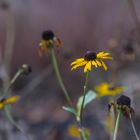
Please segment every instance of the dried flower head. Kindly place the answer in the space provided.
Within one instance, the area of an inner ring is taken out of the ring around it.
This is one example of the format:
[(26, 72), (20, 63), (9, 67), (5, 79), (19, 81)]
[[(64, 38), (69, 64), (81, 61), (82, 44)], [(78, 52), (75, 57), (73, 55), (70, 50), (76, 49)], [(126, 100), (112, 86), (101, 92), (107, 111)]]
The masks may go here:
[(32, 71), (32, 70), (31, 66), (27, 65), (28, 64), (23, 64), (21, 68), (21, 70), (23, 75), (27, 75), (31, 73)]
[(18, 96), (12, 96), (8, 98), (2, 98), (0, 101), (0, 109), (2, 109), (7, 105), (12, 104), (18, 101), (20, 97)]
[(134, 115), (135, 114), (134, 110), (131, 106), (131, 100), (128, 96), (122, 95), (118, 98), (117, 98), (116, 102), (111, 102), (109, 105), (109, 110), (112, 106), (116, 108), (116, 109), (120, 109), (125, 117), (129, 118), (130, 120), (130, 115)]
[(107, 53), (103, 52), (96, 53), (94, 52), (88, 51), (83, 58), (76, 59), (76, 60), (71, 63), (72, 68), (70, 69), (73, 70), (74, 70), (78, 68), (79, 67), (85, 66), (84, 67), (84, 71), (85, 73), (91, 71), (93, 65), (94, 66), (97, 68), (98, 67), (103, 67), (106, 71), (107, 69), (107, 67), (103, 60), (108, 59), (112, 59), (112, 56), (111, 58), (110, 53), (106, 52)]
[(122, 93), (126, 90), (126, 88), (122, 86), (116, 86), (106, 82), (102, 83), (96, 86), (95, 89), (99, 96), (99, 97), (106, 96), (115, 96)]
[(42, 56), (42, 55), (47, 53), (49, 48), (54, 46), (58, 47), (62, 47), (60, 46), (62, 45), (60, 39), (56, 37), (54, 33), (50, 30), (46, 30), (48, 31), (44, 31), (42, 34), (42, 39), (39, 45), (39, 55)]

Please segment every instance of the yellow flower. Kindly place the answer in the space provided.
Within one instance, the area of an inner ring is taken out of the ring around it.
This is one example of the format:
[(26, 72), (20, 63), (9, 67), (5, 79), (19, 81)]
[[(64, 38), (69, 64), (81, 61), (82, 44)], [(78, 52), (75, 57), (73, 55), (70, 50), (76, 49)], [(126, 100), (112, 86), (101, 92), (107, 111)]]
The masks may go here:
[(98, 93), (100, 97), (105, 96), (110, 96), (108, 95), (112, 96), (115, 96), (119, 94), (120, 94), (126, 90), (126, 88), (122, 86), (112, 86), (111, 84), (104, 82), (105, 83), (101, 83), (101, 84), (96, 86), (95, 89), (97, 93)]
[[(76, 125), (73, 124), (69, 126), (68, 129), (68, 134), (72, 137), (76, 138), (80, 138), (80, 133)], [(90, 133), (90, 129), (86, 128), (85, 127), (85, 132), (89, 137)]]
[(0, 109), (3, 109), (5, 106), (6, 105), (14, 103), (18, 101), (19, 100), (19, 96), (14, 96), (10, 97), (6, 99), (7, 98), (2, 98), (0, 101)]
[(97, 68), (98, 67), (103, 67), (106, 71), (107, 69), (107, 67), (103, 60), (107, 59), (111, 59), (113, 58), (109, 55), (111, 54), (107, 52), (103, 52), (95, 53), (90, 51), (88, 52), (87, 52), (83, 58), (81, 58), (77, 59), (71, 63), (72, 68), (70, 69), (73, 70), (74, 70), (78, 68), (79, 67), (85, 66), (84, 67), (84, 71), (85, 73), (91, 71), (93, 65), (94, 66)]
[(46, 30), (48, 31), (44, 31), (42, 34), (42, 39), (39, 45), (39, 50), (38, 51), (40, 56), (42, 56), (42, 55), (47, 53), (49, 48), (54, 46), (59, 47), (61, 47), (61, 42), (59, 38), (57, 38), (51, 30)]

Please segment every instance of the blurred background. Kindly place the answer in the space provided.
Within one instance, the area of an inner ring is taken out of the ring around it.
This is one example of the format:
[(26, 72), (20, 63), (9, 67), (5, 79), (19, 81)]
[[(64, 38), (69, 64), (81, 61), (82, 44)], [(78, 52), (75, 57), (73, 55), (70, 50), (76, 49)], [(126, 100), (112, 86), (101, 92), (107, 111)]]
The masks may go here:
[[(91, 73), (89, 81), (89, 88), (94, 90), (94, 87), (102, 82), (114, 82), (120, 85), (126, 86), (127, 90), (124, 94), (128, 96), (132, 99), (132, 105), (136, 113), (135, 120), (136, 128), (140, 133), (140, 111), (139, 107), (140, 76), (140, 55), (140, 26), (139, 22), (140, 12), (140, 2), (137, 0), (132, 1), (130, 0), (103, 0), (105, 1), (97, 0), (70, 0), (72, 1), (64, 0), (0, 0), (0, 72), (1, 94), (8, 85), (10, 80), (21, 66), (23, 64), (27, 64), (32, 67), (32, 72), (29, 76), (25, 76), (18, 79), (14, 84), (11, 91), (12, 95), (21, 95), (21, 100), (13, 105), (12, 106), (12, 113), (19, 126), (34, 140), (76, 140), (77, 138), (70, 135), (68, 131), (69, 125), (74, 124), (74, 117), (62, 109), (62, 106), (68, 106), (57, 80), (51, 61), (50, 55), (39, 57), (38, 52), (39, 43), (41, 39), (41, 35), (44, 30), (52, 29), (56, 36), (60, 38), (62, 42), (62, 48), (56, 50), (56, 52), (62, 77), (74, 104), (76, 104), (78, 98), (83, 92), (83, 87), (85, 76), (82, 69), (79, 69), (75, 71), (70, 71), (70, 63), (78, 57), (83, 57), (86, 51), (109, 51), (115, 59), (111, 63), (106, 62), (109, 68), (107, 72), (101, 69), (94, 69)], [(90, 129), (91, 135), (91, 139), (98, 140), (110, 140), (109, 135), (105, 127), (104, 123), (108, 110), (107, 106), (108, 106), (109, 97), (104, 97), (99, 100), (95, 100), (87, 106), (86, 110), (84, 113), (85, 126)], [(25, 136), (13, 127), (5, 118), (2, 110), (0, 113), (0, 140), (26, 140)], [(122, 118), (118, 135), (118, 139), (122, 140), (126, 139), (131, 140), (135, 139), (129, 120)]]

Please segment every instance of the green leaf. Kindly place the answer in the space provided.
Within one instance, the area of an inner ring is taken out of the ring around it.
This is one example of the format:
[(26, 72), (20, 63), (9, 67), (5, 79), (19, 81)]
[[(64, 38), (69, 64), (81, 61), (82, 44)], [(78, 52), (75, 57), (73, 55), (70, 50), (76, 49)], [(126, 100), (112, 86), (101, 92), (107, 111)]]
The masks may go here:
[(76, 115), (76, 110), (75, 109), (71, 107), (67, 107), (63, 106), (62, 108), (66, 111), (71, 113), (75, 115)]
[[(97, 95), (94, 91), (90, 90), (86, 93), (84, 104), (84, 109), (88, 103), (89, 103), (97, 97)], [(82, 96), (78, 99), (77, 108), (81, 108), (82, 103), (83, 99), (83, 96)]]

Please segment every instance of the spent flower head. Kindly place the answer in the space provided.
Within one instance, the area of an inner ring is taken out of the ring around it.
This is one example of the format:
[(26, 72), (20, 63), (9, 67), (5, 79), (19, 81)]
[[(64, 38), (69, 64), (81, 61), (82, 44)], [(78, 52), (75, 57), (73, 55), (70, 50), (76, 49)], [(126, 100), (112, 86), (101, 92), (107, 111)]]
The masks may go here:
[(7, 105), (12, 104), (18, 101), (20, 97), (18, 96), (12, 96), (8, 98), (4, 98), (0, 99), (0, 109), (2, 109)]
[(115, 96), (122, 93), (126, 90), (126, 88), (122, 86), (116, 86), (106, 82), (102, 83), (96, 86), (95, 89), (99, 96), (99, 97), (106, 96)]
[(90, 51), (88, 51), (85, 55), (84, 57), (76, 59), (76, 60), (71, 63), (72, 68), (70, 69), (73, 70), (74, 70), (78, 68), (79, 67), (84, 67), (84, 71), (85, 73), (91, 71), (93, 66), (97, 68), (98, 67), (102, 67), (106, 70), (107, 70), (107, 66), (104, 62), (103, 60), (108, 59), (112, 59), (112, 56), (111, 58), (110, 53), (106, 52), (101, 52), (97, 53)]
[(113, 106), (115, 108), (121, 110), (121, 111), (125, 117), (129, 118), (130, 120), (130, 116), (135, 114), (135, 112), (133, 108), (131, 106), (131, 100), (128, 96), (122, 95), (121, 96), (117, 98), (116, 102), (111, 102), (109, 105), (109, 109)]
[(61, 40), (55, 36), (55, 34), (50, 30), (46, 30), (48, 31), (43, 31), (42, 35), (42, 39), (39, 45), (39, 48), (38, 52), (39, 50), (39, 55), (42, 56), (42, 55), (47, 53), (49, 48), (54, 46), (59, 47), (61, 47), (62, 43), (61, 45)]

